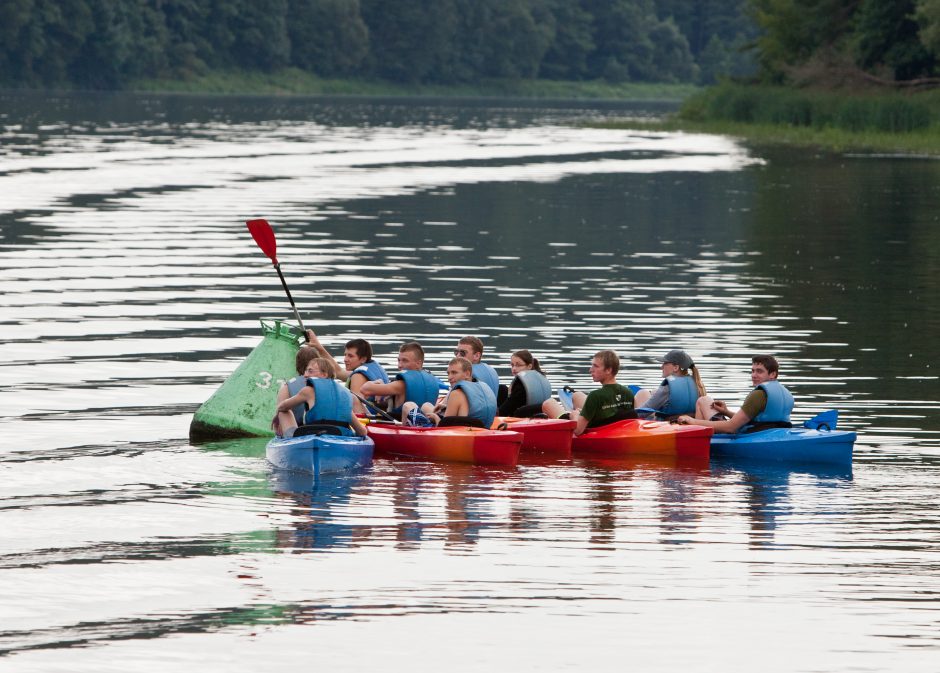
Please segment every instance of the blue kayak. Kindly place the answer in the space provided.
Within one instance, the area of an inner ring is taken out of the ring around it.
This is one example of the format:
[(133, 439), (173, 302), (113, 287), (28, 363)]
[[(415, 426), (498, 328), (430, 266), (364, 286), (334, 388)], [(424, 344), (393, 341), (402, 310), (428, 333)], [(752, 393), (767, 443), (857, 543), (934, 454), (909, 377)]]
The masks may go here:
[(374, 441), (368, 437), (350, 437), (335, 435), (308, 435), (284, 439), (275, 437), (266, 445), (266, 456), (268, 461), (278, 469), (307, 473), (317, 477), (321, 474), (340, 472), (371, 464), (374, 450)]
[(854, 445), (857, 436), (855, 432), (836, 430), (837, 411), (832, 410), (819, 415), (805, 422), (803, 427), (783, 428), (771, 428), (750, 432), (741, 432), (733, 434), (714, 434), (711, 440), (711, 456), (785, 462), (818, 463), (851, 465)]

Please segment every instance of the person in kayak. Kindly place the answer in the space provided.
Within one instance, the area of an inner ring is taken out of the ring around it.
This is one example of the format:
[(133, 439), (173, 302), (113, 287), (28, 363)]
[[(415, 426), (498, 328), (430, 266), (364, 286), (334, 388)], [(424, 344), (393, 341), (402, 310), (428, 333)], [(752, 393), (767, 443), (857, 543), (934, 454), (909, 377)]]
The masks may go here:
[(514, 377), (509, 386), (507, 399), (499, 405), (498, 415), (527, 418), (542, 412), (542, 404), (551, 397), (551, 386), (541, 369), (538, 360), (527, 350), (523, 349), (513, 353), (510, 359), (511, 371)]
[(757, 355), (752, 358), (751, 379), (754, 389), (750, 392), (739, 410), (732, 413), (725, 403), (707, 396), (699, 398), (695, 417), (684, 415), (676, 419), (680, 423), (712, 427), (716, 433), (734, 433), (747, 426), (752, 424), (756, 427), (790, 427), (790, 415), (794, 402), (792, 394), (778, 381), (779, 367), (778, 361), (772, 355)]
[[(306, 333), (308, 346), (316, 351), (319, 356), (331, 362), (339, 380), (345, 381), (347, 386), (355, 396), (361, 395), (361, 387), (366, 381), (379, 380), (387, 384), (390, 380), (385, 369), (374, 359), (371, 344), (364, 339), (357, 338), (346, 341), (343, 359), (345, 367), (340, 367), (338, 363), (324, 347), (313, 330), (307, 328)], [(367, 410), (361, 401), (357, 397), (354, 401), (354, 410), (359, 414), (366, 414)], [(370, 401), (380, 404), (382, 400), (372, 397)]]
[[(690, 356), (682, 349), (672, 349), (661, 359), (663, 380), (660, 386), (653, 392), (647, 389), (642, 389), (636, 393), (634, 402), (638, 412), (642, 416), (670, 420), (680, 415), (697, 415), (696, 404), (698, 399), (707, 395), (707, 392), (696, 367)], [(653, 411), (648, 413), (644, 410), (649, 409)]]
[(398, 363), (400, 371), (393, 381), (371, 380), (362, 384), (359, 391), (361, 395), (391, 398), (393, 406), (388, 413), (394, 417), (404, 420), (402, 408), (406, 401), (413, 402), (419, 406), (427, 402), (435, 403), (442, 387), (446, 388), (441, 380), (423, 368), (425, 356), (424, 350), (418, 342), (412, 341), (404, 344), (399, 348)]
[(336, 380), (332, 363), (324, 358), (315, 357), (309, 361), (304, 371), (305, 385), (298, 393), (278, 403), (277, 412), (281, 431), (277, 435), (284, 438), (294, 436), (298, 428), (293, 411), (297, 405), (303, 405), (306, 410), (303, 419), (303, 425), (327, 425), (336, 426), (344, 434), (365, 436), (366, 430), (353, 412), (353, 398), (350, 392)]
[[(313, 348), (303, 346), (298, 351), (295, 357), (295, 366), (298, 376), (292, 378), (280, 386), (275, 401), (279, 404), (290, 397), (294, 396), (302, 390), (306, 384), (305, 371), (310, 361), (317, 357), (317, 351)], [(297, 403), (290, 411), (294, 418), (291, 426), (296, 427), (303, 424), (303, 419), (306, 409), (303, 403)], [(276, 412), (271, 426), (278, 436), (282, 436), (281, 412)], [(286, 414), (283, 421), (287, 422)]]
[(601, 384), (600, 388), (586, 395), (582, 391), (574, 392), (572, 396), (573, 409), (567, 413), (560, 402), (551, 398), (543, 403), (543, 412), (551, 418), (567, 418), (578, 421), (573, 433), (580, 436), (588, 429), (598, 427), (622, 420), (638, 418), (634, 408), (634, 396), (630, 389), (617, 383), (616, 378), (620, 364), (618, 355), (613, 350), (602, 350), (593, 357), (590, 369), (592, 380)]
[(467, 358), (455, 357), (448, 364), (447, 371), (451, 389), (443, 403), (437, 406), (429, 402), (419, 406), (412, 402), (406, 402), (403, 407), (403, 414), (406, 423), (417, 427), (440, 426), (468, 426), (489, 428), (492, 424), (497, 412), (496, 398), (489, 387), (482, 382), (473, 380), (473, 365)]
[(495, 369), (490, 365), (482, 361), (484, 345), (480, 338), (472, 336), (465, 336), (459, 340), (454, 352), (455, 357), (462, 357), (467, 359), (473, 364), (473, 376), (476, 380), (486, 384), (492, 390), (498, 401), (502, 402), (508, 393), (507, 386), (499, 384), (499, 377)]

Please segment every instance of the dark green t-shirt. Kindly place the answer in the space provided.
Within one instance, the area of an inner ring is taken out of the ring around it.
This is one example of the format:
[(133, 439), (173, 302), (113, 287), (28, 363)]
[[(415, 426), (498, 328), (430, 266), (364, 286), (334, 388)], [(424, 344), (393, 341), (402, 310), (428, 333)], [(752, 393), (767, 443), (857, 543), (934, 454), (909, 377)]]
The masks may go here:
[(749, 393), (742, 405), (741, 410), (748, 418), (752, 420), (766, 408), (768, 398), (766, 392), (762, 389), (756, 388)]
[(587, 396), (580, 415), (587, 420), (589, 427), (593, 427), (614, 416), (623, 413), (634, 412), (634, 397), (630, 389), (619, 384), (607, 384), (592, 392)]

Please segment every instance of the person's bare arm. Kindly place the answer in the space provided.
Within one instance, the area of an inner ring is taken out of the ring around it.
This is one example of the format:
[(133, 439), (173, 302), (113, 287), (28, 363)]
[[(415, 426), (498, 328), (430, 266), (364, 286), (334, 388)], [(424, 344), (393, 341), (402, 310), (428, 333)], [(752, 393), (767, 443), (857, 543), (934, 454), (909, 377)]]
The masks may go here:
[(589, 421), (580, 414), (578, 409), (569, 414), (572, 419), (576, 420), (576, 425), (574, 431), (574, 435), (578, 436), (582, 434), (586, 431)]
[(727, 407), (726, 403), (720, 400), (713, 400), (712, 407), (716, 412), (721, 414), (730, 419), (734, 416), (734, 412), (733, 412)]
[(319, 356), (329, 361), (333, 367), (336, 378), (345, 382), (349, 375), (344, 366), (339, 364), (335, 359), (325, 348), (319, 340), (317, 336), (312, 329), (306, 329), (307, 342), (307, 346), (314, 348)]
[(312, 407), (315, 402), (315, 396), (313, 388), (308, 385), (295, 395), (279, 402), (277, 406), (277, 411), (288, 411), (292, 409), (296, 406), (305, 402)]
[(399, 379), (386, 384), (380, 380), (368, 381), (362, 384), (359, 390), (359, 394), (366, 396), (395, 396), (404, 394), (405, 390), (405, 382)]
[(743, 411), (739, 410), (728, 420), (714, 421), (698, 419), (685, 415), (681, 416), (677, 419), (677, 423), (684, 424), (711, 427), (718, 433), (735, 433), (751, 420)]
[(364, 436), (368, 433), (365, 427), (354, 414), (352, 414), (349, 421), (350, 425), (355, 432), (359, 436)]
[(444, 414), (445, 417), (456, 416), (467, 416), (469, 413), (469, 404), (466, 396), (461, 389), (455, 389), (450, 393), (446, 410)]

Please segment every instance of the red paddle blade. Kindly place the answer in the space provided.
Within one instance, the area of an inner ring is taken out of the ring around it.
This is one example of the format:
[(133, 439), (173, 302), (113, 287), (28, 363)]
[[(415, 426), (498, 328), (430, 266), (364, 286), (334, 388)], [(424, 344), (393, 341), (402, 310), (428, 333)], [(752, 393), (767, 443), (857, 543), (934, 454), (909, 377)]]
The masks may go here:
[(273, 230), (269, 224), (265, 219), (246, 220), (246, 224), (250, 233), (257, 244), (267, 257), (268, 256), (275, 265), (279, 264), (276, 258), (276, 239)]

